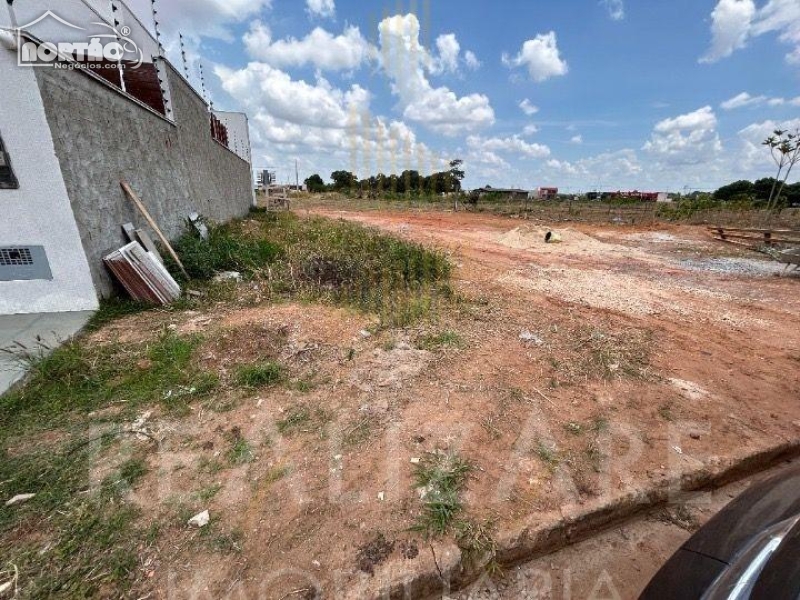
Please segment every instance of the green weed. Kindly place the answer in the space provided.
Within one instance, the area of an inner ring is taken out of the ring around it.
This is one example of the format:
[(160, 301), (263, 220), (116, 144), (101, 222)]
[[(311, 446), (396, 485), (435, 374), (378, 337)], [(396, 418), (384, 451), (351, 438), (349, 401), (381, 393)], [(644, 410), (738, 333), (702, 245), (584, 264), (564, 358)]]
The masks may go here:
[(442, 536), (450, 531), (463, 509), (461, 495), (472, 472), (475, 468), (456, 454), (428, 453), (415, 468), (414, 477), (415, 488), (425, 491), (422, 511), (414, 528), (428, 537)]
[(266, 363), (247, 365), (239, 367), (236, 374), (236, 381), (239, 386), (250, 388), (261, 388), (275, 385), (281, 382), (284, 378), (284, 373), (283, 369), (279, 364), (272, 362), (266, 362)]

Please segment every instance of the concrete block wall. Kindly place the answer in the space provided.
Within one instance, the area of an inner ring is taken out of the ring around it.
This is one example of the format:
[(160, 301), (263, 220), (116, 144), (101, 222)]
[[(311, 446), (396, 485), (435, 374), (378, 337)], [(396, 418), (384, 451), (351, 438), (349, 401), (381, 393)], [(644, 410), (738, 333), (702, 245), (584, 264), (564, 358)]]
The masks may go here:
[(175, 121), (169, 121), (84, 73), (50, 69), (37, 69), (36, 75), (64, 181), (94, 282), (99, 294), (106, 296), (112, 291), (111, 279), (102, 263), (102, 257), (126, 243), (120, 226), (128, 221), (144, 229), (150, 229), (120, 188), (120, 179), (127, 180), (142, 199), (163, 232), (171, 239), (181, 234), (188, 214), (197, 212), (219, 222), (246, 215), (253, 202), (251, 165), (211, 138), (207, 108), (203, 100), (172, 66), (165, 62)]

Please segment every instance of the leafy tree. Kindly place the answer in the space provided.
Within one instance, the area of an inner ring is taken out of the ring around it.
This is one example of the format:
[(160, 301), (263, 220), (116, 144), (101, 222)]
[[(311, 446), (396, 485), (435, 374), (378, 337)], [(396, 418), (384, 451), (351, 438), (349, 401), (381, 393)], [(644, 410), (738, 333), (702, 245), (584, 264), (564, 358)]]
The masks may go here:
[(760, 179), (754, 182), (752, 191), (756, 200), (762, 202), (766, 205), (775, 186), (776, 186), (776, 180), (772, 177)]
[(465, 178), (465, 172), (463, 168), (464, 161), (460, 159), (456, 159), (450, 162), (449, 181), (451, 189), (450, 191), (460, 192), (462, 188), (462, 182)]
[(335, 191), (350, 190), (358, 186), (358, 180), (357, 176), (350, 172), (346, 171), (336, 171), (331, 174), (331, 179), (333, 182), (333, 187)]
[(309, 192), (316, 193), (324, 192), (326, 188), (324, 181), (319, 174), (314, 174), (305, 180), (306, 187)]
[(722, 187), (714, 193), (714, 198), (719, 201), (727, 202), (750, 194), (753, 192), (754, 185), (751, 181), (742, 180)]

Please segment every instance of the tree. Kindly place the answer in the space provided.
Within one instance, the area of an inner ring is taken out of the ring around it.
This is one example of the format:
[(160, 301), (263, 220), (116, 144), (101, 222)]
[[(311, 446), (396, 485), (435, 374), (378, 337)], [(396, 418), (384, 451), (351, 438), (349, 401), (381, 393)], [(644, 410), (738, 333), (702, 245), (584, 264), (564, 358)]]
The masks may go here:
[(305, 180), (305, 184), (308, 191), (314, 193), (319, 193), (325, 191), (326, 186), (322, 178), (319, 174), (314, 174)]
[(450, 162), (450, 167), (449, 176), (451, 191), (460, 192), (462, 188), (462, 182), (465, 178), (465, 172), (462, 167), (463, 167), (464, 161), (460, 159), (456, 159)]
[(357, 176), (350, 172), (344, 171), (336, 171), (331, 174), (331, 179), (333, 182), (333, 187), (335, 191), (349, 190), (357, 187), (358, 181)]
[(714, 193), (714, 198), (719, 201), (727, 202), (745, 195), (751, 194), (754, 190), (754, 184), (749, 181), (743, 180), (722, 187)]
[(784, 188), (794, 167), (800, 160), (800, 128), (793, 133), (785, 130), (775, 130), (772, 135), (762, 144), (770, 149), (771, 155), (778, 168), (776, 179), (773, 185), (767, 205), (767, 211), (772, 210), (778, 203)]

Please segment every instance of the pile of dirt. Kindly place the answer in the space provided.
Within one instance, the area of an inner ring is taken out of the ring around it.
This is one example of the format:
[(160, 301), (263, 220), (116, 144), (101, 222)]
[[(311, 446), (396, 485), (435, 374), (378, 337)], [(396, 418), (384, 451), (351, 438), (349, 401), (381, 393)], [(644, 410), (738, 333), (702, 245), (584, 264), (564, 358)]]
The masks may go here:
[[(646, 254), (628, 246), (608, 241), (602, 241), (585, 233), (573, 228), (566, 228), (556, 230), (528, 225), (518, 227), (499, 235), (494, 236), (494, 242), (506, 247), (519, 250), (534, 250), (538, 253), (575, 255), (609, 253), (642, 260), (648, 258)], [(547, 233), (557, 234), (562, 239), (560, 243), (551, 244), (546, 242)]]

